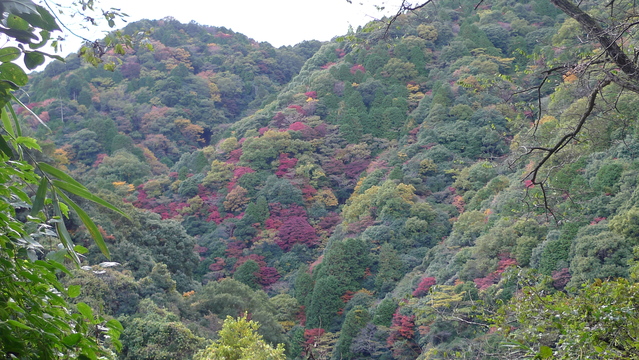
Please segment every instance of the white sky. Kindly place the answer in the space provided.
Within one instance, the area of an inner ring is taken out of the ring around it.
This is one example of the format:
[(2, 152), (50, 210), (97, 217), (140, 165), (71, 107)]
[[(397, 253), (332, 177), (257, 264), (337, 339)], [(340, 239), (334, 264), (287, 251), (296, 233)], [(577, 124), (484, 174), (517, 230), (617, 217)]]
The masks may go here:
[[(350, 24), (354, 29), (370, 21), (384, 16), (373, 5), (386, 6), (388, 14), (396, 11), (402, 0), (354, 0), (351, 5), (345, 0), (182, 0), (175, 1), (158, 0), (100, 0), (99, 6), (106, 9), (114, 7), (129, 15), (128, 21), (131, 22), (142, 19), (160, 19), (170, 15), (185, 24), (193, 20), (201, 24), (228, 28), (259, 41), (266, 41), (277, 47), (284, 45), (293, 45), (304, 40), (314, 40), (327, 41), (334, 37), (346, 34)], [(80, 23), (76, 20), (65, 19), (65, 22), (70, 29), (79, 29)], [(99, 32), (92, 33), (80, 30), (78, 33), (88, 38), (100, 38)], [(65, 51), (75, 51), (78, 46), (68, 41)], [(118, 22), (117, 29), (126, 25)], [(72, 0), (59, 0), (63, 3), (68, 3)]]

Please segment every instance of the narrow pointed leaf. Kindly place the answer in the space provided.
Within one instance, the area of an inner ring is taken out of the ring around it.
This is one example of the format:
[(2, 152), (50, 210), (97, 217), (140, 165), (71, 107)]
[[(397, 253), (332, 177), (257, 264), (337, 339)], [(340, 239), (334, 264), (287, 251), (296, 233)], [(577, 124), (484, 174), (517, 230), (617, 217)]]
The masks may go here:
[(36, 216), (44, 206), (46, 195), (48, 182), (46, 177), (42, 177), (42, 178), (36, 193), (36, 196), (33, 202), (32, 207), (30, 214), (32, 216)]
[(69, 183), (78, 187), (86, 190), (85, 187), (70, 176), (62, 171), (48, 164), (43, 162), (39, 162), (36, 166), (42, 171), (47, 174), (51, 175), (67, 183)]
[(98, 247), (105, 256), (110, 260), (110, 255), (109, 251), (99, 230), (95, 224), (84, 210), (69, 198), (62, 192), (56, 189), (56, 192), (60, 198), (72, 208), (77, 214), (91, 235), (95, 242)]
[[(15, 127), (17, 136), (22, 136), (21, 125), (20, 127), (20, 122), (17, 115), (14, 110), (12, 106), (7, 105), (6, 107), (7, 107), (9, 111), (14, 122)], [(10, 95), (12, 99), (16, 99), (14, 95), (10, 93)]]
[(14, 157), (13, 156), (13, 152), (4, 138), (0, 134), (0, 150), (10, 158)]
[(59, 262), (51, 259), (46, 259), (49, 261), (36, 260), (35, 263), (48, 268), (52, 270), (59, 270), (70, 276), (71, 276), (71, 274), (69, 270), (63, 265)]
[(79, 187), (69, 183), (58, 180), (53, 180), (53, 185), (68, 192), (94, 202), (108, 208), (129, 219), (131, 218), (128, 215), (118, 208), (97, 196), (92, 194), (90, 191), (83, 187)]
[(53, 204), (55, 213), (60, 219), (60, 221), (55, 222), (55, 226), (63, 246), (67, 249), (68, 253), (76, 264), (80, 264), (80, 260), (77, 253), (73, 250), (74, 246), (70, 235), (67, 230), (63, 220), (62, 213), (60, 209), (59, 203), (56, 199)]
[[(23, 103), (16, 97), (12, 94), (10, 94), (12, 100), (16, 102), (22, 107), (39, 121), (41, 125), (43, 125), (48, 131), (52, 131), (51, 130), (41, 118), (37, 115)], [(14, 115), (15, 117), (15, 112)]]
[(20, 322), (13, 320), (7, 320), (6, 322), (11, 325), (15, 327), (21, 328), (27, 330), (34, 330), (34, 329)]
[(5, 108), (4, 110), (1, 111), (0, 118), (1, 118), (4, 130), (13, 138), (15, 138), (16, 137), (13, 126), (10, 120), (7, 112)]

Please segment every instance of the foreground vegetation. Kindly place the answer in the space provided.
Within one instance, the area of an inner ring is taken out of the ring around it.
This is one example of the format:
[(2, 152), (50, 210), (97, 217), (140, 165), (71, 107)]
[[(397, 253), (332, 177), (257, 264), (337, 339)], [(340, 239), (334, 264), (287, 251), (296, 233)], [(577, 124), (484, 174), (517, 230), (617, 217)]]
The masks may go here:
[[(10, 257), (20, 266), (37, 267), (84, 317), (77, 325), (108, 324), (121, 333), (119, 359), (216, 358), (223, 349), (261, 349), (265, 358), (333, 359), (554, 358), (636, 358), (636, 267), (639, 207), (636, 117), (639, 99), (613, 82), (597, 89), (599, 72), (588, 78), (569, 67), (548, 74), (545, 70), (602, 52), (596, 44), (584, 43), (579, 25), (545, 0), (517, 1), (489, 1), (474, 9), (476, 1), (443, 1), (397, 18), (388, 30), (371, 25), (330, 43), (309, 42), (277, 49), (226, 29), (177, 22), (170, 19), (132, 23), (122, 31), (127, 36), (148, 28), (153, 51), (138, 45), (105, 54), (104, 60), (122, 64), (113, 72), (82, 64), (75, 56), (31, 76), (16, 112), (24, 134), (37, 138), (42, 150), (33, 161), (50, 163), (81, 180), (89, 190), (116, 205), (130, 218), (95, 208), (85, 199), (66, 194), (88, 212), (87, 217), (72, 215), (63, 222), (75, 244), (87, 249), (80, 269), (27, 259), (29, 247)], [(535, 180), (528, 176), (543, 157), (526, 151), (531, 147), (549, 148), (578, 126), (594, 95), (596, 100), (581, 133), (547, 161)], [(45, 236), (31, 258), (62, 260), (56, 238)], [(23, 227), (26, 216), (8, 207), (13, 228)], [(33, 298), (41, 302), (52, 289), (34, 283)], [(112, 262), (107, 262), (100, 241), (89, 240), (97, 233), (109, 249)], [(60, 339), (71, 350), (77, 337), (66, 335)], [(232, 344), (229, 330), (244, 334)], [(85, 221), (89, 216), (100, 226), (94, 229)], [(30, 112), (38, 115), (51, 132), (37, 122)], [(37, 184), (36, 176), (15, 174)], [(54, 267), (69, 274), (55, 278)], [(16, 319), (1, 323), (21, 328)], [(98, 338), (100, 349), (110, 344)], [(11, 154), (2, 147), (6, 162)]]

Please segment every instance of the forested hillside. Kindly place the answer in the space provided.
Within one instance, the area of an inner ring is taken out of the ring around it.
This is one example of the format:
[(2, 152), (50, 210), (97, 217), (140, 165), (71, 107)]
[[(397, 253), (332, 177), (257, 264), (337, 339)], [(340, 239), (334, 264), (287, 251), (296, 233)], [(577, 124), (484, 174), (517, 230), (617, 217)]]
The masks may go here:
[[(46, 161), (72, 174), (92, 191), (129, 213), (131, 220), (79, 200), (99, 226), (115, 262), (108, 263), (77, 216), (65, 220), (75, 243), (89, 247), (81, 268), (62, 278), (64, 285), (81, 285), (81, 295), (71, 300), (86, 303), (106, 318), (116, 318), (123, 324), (121, 359), (190, 359), (216, 339), (226, 317), (246, 317), (260, 324), (259, 332), (270, 345), (284, 344), (287, 359), (402, 359), (629, 358), (637, 358), (638, 294), (635, 263), (639, 248), (638, 135), (639, 96), (614, 84), (604, 87), (582, 130), (530, 178), (543, 155), (529, 151), (530, 147), (550, 148), (576, 127), (587, 110), (597, 74), (585, 78), (567, 64), (602, 52), (572, 19), (545, 0), (479, 2), (475, 0), (442, 0), (396, 18), (391, 27), (374, 23), (328, 43), (314, 41), (278, 48), (224, 28), (180, 23), (170, 18), (132, 23), (123, 30), (126, 35), (150, 29), (150, 38), (118, 55), (111, 51), (104, 56), (120, 64), (113, 72), (83, 64), (75, 55), (32, 75), (20, 98), (52, 131), (47, 131), (27, 110), (16, 108), (26, 133), (38, 138)], [(605, 17), (605, 4), (594, 4), (588, 11)], [(45, 252), (57, 253), (57, 239), (50, 237)]]

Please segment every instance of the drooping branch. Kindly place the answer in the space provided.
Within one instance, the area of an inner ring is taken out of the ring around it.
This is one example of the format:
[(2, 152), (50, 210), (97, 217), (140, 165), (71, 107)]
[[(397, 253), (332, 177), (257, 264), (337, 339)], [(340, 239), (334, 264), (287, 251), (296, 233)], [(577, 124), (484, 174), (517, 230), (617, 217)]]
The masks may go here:
[(392, 16), (386, 25), (386, 28), (384, 34), (386, 34), (389, 32), (390, 28), (396, 19), (401, 15), (407, 12), (415, 11), (424, 7), (433, 0), (428, 0), (414, 5), (406, 1), (407, 0), (403, 0), (396, 14)]
[[(589, 15), (582, 10), (570, 0), (550, 0), (550, 2), (559, 8), (563, 12), (578, 22), (586, 31), (586, 32), (595, 36), (606, 53), (610, 58), (621, 70), (625, 74), (633, 80), (639, 81), (639, 68), (635, 62), (624, 52), (607, 30), (603, 29), (599, 23)], [(629, 90), (636, 91), (631, 89)]]
[(542, 159), (526, 177), (530, 179), (534, 185), (540, 184), (544, 182), (537, 179), (539, 172), (543, 166), (551, 157), (562, 149), (580, 133), (586, 121), (594, 109), (597, 96), (603, 88), (611, 83), (611, 80), (603, 80), (598, 85), (590, 94), (588, 98), (588, 103), (585, 111), (579, 120), (574, 130), (566, 134), (556, 143), (554, 147), (550, 148), (535, 147), (528, 152), (531, 153), (535, 150), (545, 151), (546, 153)]

